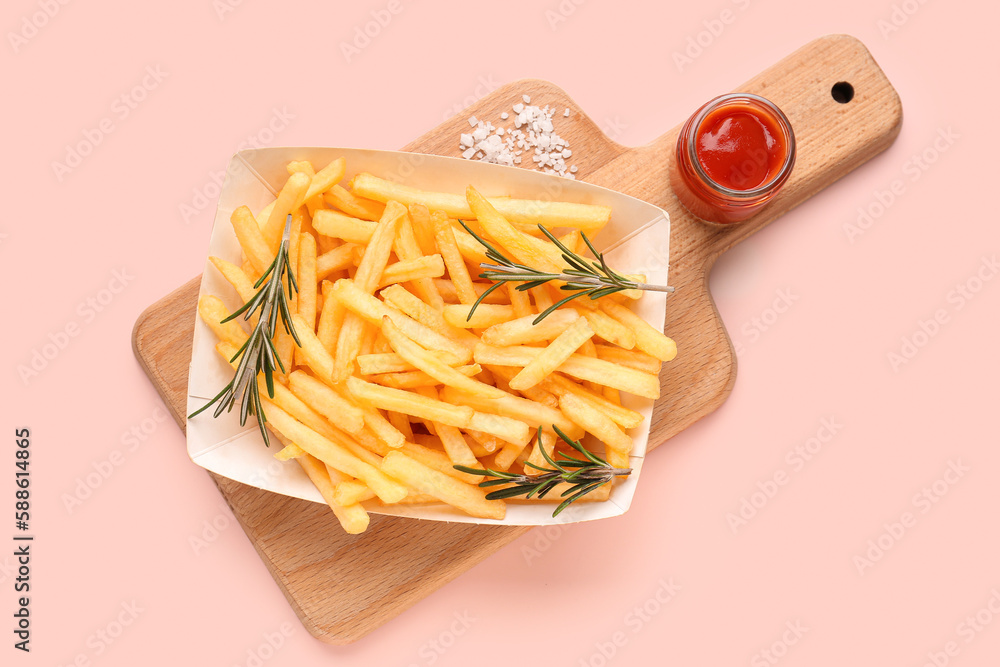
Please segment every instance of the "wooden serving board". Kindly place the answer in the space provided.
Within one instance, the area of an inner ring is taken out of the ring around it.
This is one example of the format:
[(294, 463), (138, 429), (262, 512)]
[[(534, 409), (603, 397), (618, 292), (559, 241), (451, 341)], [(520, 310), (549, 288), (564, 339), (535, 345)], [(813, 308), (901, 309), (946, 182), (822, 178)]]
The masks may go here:
[[(466, 118), (496, 119), (525, 93), (538, 105), (557, 108), (557, 129), (571, 143), (579, 178), (646, 200), (668, 211), (671, 219), (670, 283), (678, 289), (669, 299), (666, 330), (677, 342), (680, 355), (661, 372), (663, 395), (654, 408), (649, 445), (650, 450), (718, 408), (728, 396), (735, 380), (736, 360), (732, 346), (707, 287), (708, 273), (718, 255), (888, 147), (900, 131), (902, 112), (899, 97), (862, 43), (852, 37), (836, 35), (815, 40), (735, 90), (760, 94), (777, 103), (788, 116), (796, 134), (798, 158), (789, 182), (768, 207), (745, 223), (728, 229), (707, 226), (687, 213), (673, 196), (668, 181), (668, 161), (680, 126), (646, 146), (630, 149), (608, 139), (562, 90), (545, 81), (525, 80), (503, 86), (458, 115), (406, 146), (404, 150), (456, 156), (459, 134), (469, 129)], [(357, 536), (345, 535), (326, 506), (274, 494), (213, 475), (224, 497), (305, 627), (324, 643), (345, 644), (359, 639), (524, 533), (529, 527), (503, 527), (421, 521), (373, 514), (368, 532)], [(183, 430), (185, 423), (187, 376), (200, 278), (195, 278), (145, 311), (136, 322), (133, 338), (135, 354)], [(835, 102), (830, 89), (840, 81), (853, 85), (854, 97), (848, 104)], [(706, 100), (691, 99), (691, 112)], [(568, 119), (560, 114), (566, 106), (572, 110)]]

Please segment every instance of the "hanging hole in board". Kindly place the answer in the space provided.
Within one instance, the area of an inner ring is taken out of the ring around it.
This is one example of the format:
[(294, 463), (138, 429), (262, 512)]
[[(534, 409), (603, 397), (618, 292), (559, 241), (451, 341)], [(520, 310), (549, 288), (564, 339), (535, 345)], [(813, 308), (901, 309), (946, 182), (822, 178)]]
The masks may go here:
[(855, 92), (853, 87), (850, 83), (842, 81), (834, 84), (831, 90), (831, 95), (835, 101), (841, 104), (845, 104), (849, 102), (853, 99)]

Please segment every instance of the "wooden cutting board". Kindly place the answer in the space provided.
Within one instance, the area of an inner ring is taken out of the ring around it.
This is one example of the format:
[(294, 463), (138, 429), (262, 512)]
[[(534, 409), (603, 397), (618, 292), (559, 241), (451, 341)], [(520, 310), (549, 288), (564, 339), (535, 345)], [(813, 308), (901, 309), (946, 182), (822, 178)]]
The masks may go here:
[[(467, 117), (495, 120), (525, 93), (533, 104), (555, 107), (558, 132), (570, 142), (581, 179), (640, 198), (668, 210), (671, 220), (670, 282), (678, 289), (669, 299), (665, 331), (676, 340), (680, 355), (661, 372), (663, 395), (654, 408), (649, 446), (650, 450), (721, 406), (734, 384), (736, 368), (734, 350), (706, 285), (710, 268), (721, 253), (888, 147), (899, 133), (903, 114), (898, 96), (863, 44), (852, 37), (836, 35), (817, 39), (734, 90), (761, 94), (778, 104), (789, 117), (797, 138), (798, 161), (782, 192), (762, 212), (741, 225), (726, 230), (708, 226), (687, 214), (670, 191), (667, 167), (679, 126), (646, 146), (629, 149), (610, 140), (560, 88), (540, 80), (523, 80), (501, 87), (465, 111), (406, 146), (403, 150), (457, 156), (459, 133), (468, 130)], [(326, 506), (273, 494), (213, 475), (217, 484), (259, 554), (305, 627), (324, 643), (345, 644), (361, 638), (531, 528), (454, 524), (372, 515), (369, 530), (360, 536), (346, 536)], [(187, 375), (200, 278), (195, 278), (146, 310), (136, 322), (133, 337), (135, 354), (183, 430), (185, 423)], [(853, 99), (846, 103), (835, 101), (831, 88), (842, 81), (853, 86)], [(690, 99), (691, 112), (706, 100)], [(562, 118), (562, 109), (569, 107), (571, 116)]]

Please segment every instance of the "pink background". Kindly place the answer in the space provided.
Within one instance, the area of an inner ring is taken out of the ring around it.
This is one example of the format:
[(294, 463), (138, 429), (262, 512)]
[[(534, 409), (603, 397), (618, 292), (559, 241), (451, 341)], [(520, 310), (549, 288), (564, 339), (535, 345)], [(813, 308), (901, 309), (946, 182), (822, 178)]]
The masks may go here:
[[(0, 220), (0, 255), (7, 305), (3, 352), (3, 545), (13, 532), (13, 429), (27, 424), (33, 431), (33, 652), (24, 656), (4, 630), (3, 664), (195, 665), (467, 665), (529, 660), (532, 664), (875, 665), (995, 665), (1000, 655), (1000, 492), (996, 421), (1000, 280), (976, 281), (1000, 246), (995, 206), (997, 9), (993, 2), (896, 2), (899, 30), (883, 35), (877, 22), (891, 20), (894, 3), (851, 0), (808, 5), (785, 0), (704, 3), (572, 2), (401, 2), (402, 11), (348, 64), (338, 45), (390, 3), (239, 2), (224, 14), (209, 0), (172, 7), (108, 0), (59, 5), (53, 0), (16, 0), (4, 4), (5, 214)], [(205, 472), (188, 461), (181, 432), (163, 416), (160, 400), (131, 355), (130, 328), (144, 308), (200, 272), (215, 204), (198, 200), (240, 144), (287, 110), (272, 144), (398, 148), (496, 85), (525, 77), (551, 79), (624, 144), (648, 143), (713, 95), (728, 90), (815, 37), (838, 31), (863, 39), (902, 96), (906, 118), (900, 138), (888, 151), (720, 259), (710, 285), (739, 350), (740, 377), (726, 405), (652, 454), (631, 511), (622, 518), (527, 535), (355, 645), (334, 648), (317, 642), (301, 627)], [(672, 58), (727, 7), (736, 18), (681, 72)], [(726, 518), (777, 473), (788, 481), (735, 533)], [(17, 370), (69, 325), (80, 327), (37, 376), (23, 381)], [(899, 178), (901, 193), (853, 243), (844, 230)], [(14, 604), (10, 550), (0, 547), (0, 609), (7, 629)], [(61, 181), (51, 166), (89, 134), (102, 141)], [(807, 463), (793, 458), (829, 417), (842, 427)], [(116, 100), (141, 83), (148, 67), (162, 71), (132, 110)], [(106, 473), (86, 499), (68, 509), (65, 500), (98, 468)], [(894, 371), (887, 354), (901, 352), (903, 336), (922, 344), (914, 357)], [(869, 567), (857, 563), (879, 539), (889, 549)], [(940, 308), (946, 319), (930, 337), (917, 332)], [(769, 310), (781, 290), (795, 298), (784, 313)], [(914, 181), (913, 154), (935, 159)], [(933, 143), (949, 127), (956, 138), (940, 152)], [(951, 292), (966, 283), (978, 290), (969, 301)], [(545, 11), (569, 13), (552, 28)], [(681, 587), (670, 599), (662, 582)]]

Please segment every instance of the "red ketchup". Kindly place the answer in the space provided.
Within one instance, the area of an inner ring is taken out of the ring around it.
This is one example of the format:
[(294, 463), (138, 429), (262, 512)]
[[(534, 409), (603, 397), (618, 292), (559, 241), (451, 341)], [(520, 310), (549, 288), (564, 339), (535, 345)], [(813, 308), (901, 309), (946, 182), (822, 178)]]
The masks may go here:
[(741, 221), (756, 213), (772, 199), (787, 179), (794, 165), (795, 141), (790, 123), (778, 107), (764, 98), (750, 94), (738, 93), (718, 97), (700, 108), (683, 126), (678, 138), (675, 156), (670, 169), (671, 185), (680, 202), (694, 215), (712, 223), (729, 224)]

